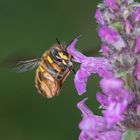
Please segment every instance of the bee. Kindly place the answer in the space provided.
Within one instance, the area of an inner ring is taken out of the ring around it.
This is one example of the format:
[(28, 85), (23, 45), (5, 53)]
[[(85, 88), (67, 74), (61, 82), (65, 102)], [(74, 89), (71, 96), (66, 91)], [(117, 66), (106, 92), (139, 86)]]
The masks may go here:
[(35, 86), (40, 94), (48, 98), (51, 98), (55, 96), (59, 95), (61, 87), (68, 76), (70, 75), (71, 71), (73, 71), (74, 73), (72, 57), (67, 51), (67, 45), (60, 43), (57, 38), (57, 44), (54, 45), (49, 49), (45, 51), (41, 58), (24, 61), (19, 61), (18, 64), (17, 72), (23, 72), (28, 71), (36, 67), (37, 67), (36, 71), (35, 82)]

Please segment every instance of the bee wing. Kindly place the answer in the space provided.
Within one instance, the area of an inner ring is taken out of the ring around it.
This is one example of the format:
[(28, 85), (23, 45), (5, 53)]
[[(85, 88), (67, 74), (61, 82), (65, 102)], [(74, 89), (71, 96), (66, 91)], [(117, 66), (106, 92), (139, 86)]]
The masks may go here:
[(40, 61), (40, 59), (31, 59), (33, 60), (19, 61), (17, 64), (16, 72), (25, 72), (33, 69), (39, 65)]

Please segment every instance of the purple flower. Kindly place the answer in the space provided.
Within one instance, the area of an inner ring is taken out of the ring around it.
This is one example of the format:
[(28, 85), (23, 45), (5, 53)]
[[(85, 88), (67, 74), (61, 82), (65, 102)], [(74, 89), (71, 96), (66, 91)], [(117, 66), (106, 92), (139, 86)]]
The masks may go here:
[(135, 52), (136, 53), (140, 53), (140, 36), (136, 39)]
[(105, 21), (104, 21), (102, 13), (100, 9), (98, 8), (96, 11), (95, 16), (96, 20), (99, 24), (104, 25), (105, 23)]
[(103, 44), (102, 43), (101, 48), (100, 53), (101, 51), (104, 56), (109, 56), (109, 51), (110, 51), (107, 45)]
[(135, 71), (135, 73), (136, 79), (140, 81), (140, 64), (139, 62), (136, 66)]
[(119, 7), (118, 6), (116, 2), (116, 0), (104, 0), (104, 4), (108, 7), (113, 10), (118, 10)]
[(110, 45), (114, 46), (117, 50), (121, 50), (122, 48), (126, 47), (126, 45), (124, 41), (118, 33), (118, 32), (113, 29), (106, 26), (102, 26), (101, 28), (100, 26), (99, 32), (98, 30), (99, 35), (103, 41), (109, 44)]
[(134, 19), (136, 22), (140, 21), (140, 7), (138, 7), (134, 13)]
[(87, 71), (85, 71), (87, 70), (82, 68), (78, 70), (75, 76), (74, 82), (75, 84), (76, 89), (79, 95), (80, 95), (86, 92), (86, 86), (88, 79), (88, 78), (91, 74)]
[(122, 80), (114, 78), (105, 78), (100, 81), (100, 85), (104, 93), (105, 94), (97, 93), (97, 99), (105, 110), (104, 109), (103, 114), (106, 120), (109, 127), (123, 120), (124, 118), (124, 114), (126, 110), (128, 105), (132, 100), (133, 99), (130, 91), (126, 90), (124, 87), (124, 82)]
[(90, 109), (85, 105), (85, 101), (88, 99), (86, 98), (84, 99), (77, 104), (78, 109), (79, 108), (82, 113), (83, 118), (79, 125), (80, 130), (81, 128), (81, 133), (79, 137), (79, 140), (90, 140), (88, 139), (95, 140), (119, 140), (121, 139), (121, 135), (122, 135), (118, 128), (116, 127), (118, 126), (114, 126), (110, 128), (107, 127), (107, 125), (106, 121), (103, 117), (95, 115), (94, 115)]
[(102, 88), (103, 92), (107, 93), (109, 92), (113, 93), (112, 92), (117, 89), (123, 88), (124, 84), (125, 83), (121, 80), (116, 78), (111, 78), (107, 79), (105, 78), (101, 80), (100, 83), (100, 87)]
[(74, 59), (75, 62), (79, 62), (79, 63), (85, 59), (87, 57), (85, 56), (80, 52), (75, 49), (75, 47), (78, 41), (78, 38), (76, 38), (68, 45), (67, 49), (68, 53), (72, 55)]
[(137, 106), (137, 110), (136, 108), (138, 114), (140, 114), (140, 104), (138, 104)]
[(127, 34), (130, 34), (133, 28), (129, 20), (126, 20), (124, 23), (124, 27)]
[(79, 95), (80, 95), (86, 92), (86, 86), (88, 78), (91, 74), (97, 74), (101, 77), (108, 77), (112, 76), (112, 70), (111, 72), (112, 68), (111, 66), (108, 62), (107, 59), (106, 59), (102, 57), (87, 57), (78, 51), (74, 48), (76, 44), (76, 42), (79, 40), (75, 39), (74, 39), (70, 45), (68, 45), (67, 49), (68, 53), (69, 53), (73, 56), (74, 60), (75, 61), (81, 63), (80, 69), (77, 72), (75, 76), (74, 83), (75, 81), (75, 86)]
[(102, 57), (87, 57), (77, 50), (75, 48), (78, 38), (75, 39), (69, 44), (67, 49), (68, 53), (72, 55), (74, 61), (80, 63), (80, 68), (77, 72), (74, 79), (75, 86), (77, 90), (79, 95), (80, 95), (86, 92), (86, 87), (88, 79), (92, 74), (96, 74), (101, 77), (100, 86), (103, 92), (97, 92), (96, 97), (97, 100), (100, 104), (100, 109), (102, 109), (102, 116), (95, 115), (85, 104), (87, 98), (81, 101), (77, 104), (78, 107), (82, 113), (83, 118), (79, 125), (81, 132), (78, 140), (118, 140), (129, 139), (128, 135), (125, 139), (125, 134), (130, 131), (130, 128), (134, 128), (137, 131), (140, 127), (140, 63), (140, 23), (140, 3), (136, 2), (133, 0), (103, 0), (103, 2), (98, 5), (95, 15), (96, 20), (99, 25), (98, 29), (98, 34), (102, 41), (101, 49)]

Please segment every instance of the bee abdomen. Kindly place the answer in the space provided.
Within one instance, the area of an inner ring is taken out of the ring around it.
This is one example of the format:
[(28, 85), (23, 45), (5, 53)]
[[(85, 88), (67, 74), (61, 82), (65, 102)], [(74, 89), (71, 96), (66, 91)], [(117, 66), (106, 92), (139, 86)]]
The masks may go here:
[(48, 97), (46, 98), (51, 98), (58, 95), (59, 93), (60, 87), (60, 83), (57, 81), (53, 79), (54, 78), (48, 75), (47, 76), (47, 71), (46, 74), (47, 77), (48, 76), (48, 78), (46, 77), (44, 77), (44, 75), (37, 70), (37, 72), (35, 80), (35, 85), (38, 90), (38, 92), (44, 96)]

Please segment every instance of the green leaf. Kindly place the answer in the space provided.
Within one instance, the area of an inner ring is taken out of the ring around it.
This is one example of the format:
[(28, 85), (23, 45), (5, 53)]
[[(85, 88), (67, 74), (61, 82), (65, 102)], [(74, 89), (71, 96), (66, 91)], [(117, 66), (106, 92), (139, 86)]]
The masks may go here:
[(133, 129), (130, 129), (126, 131), (123, 136), (123, 140), (138, 140), (135, 138), (137, 138), (139, 134), (137, 130)]

